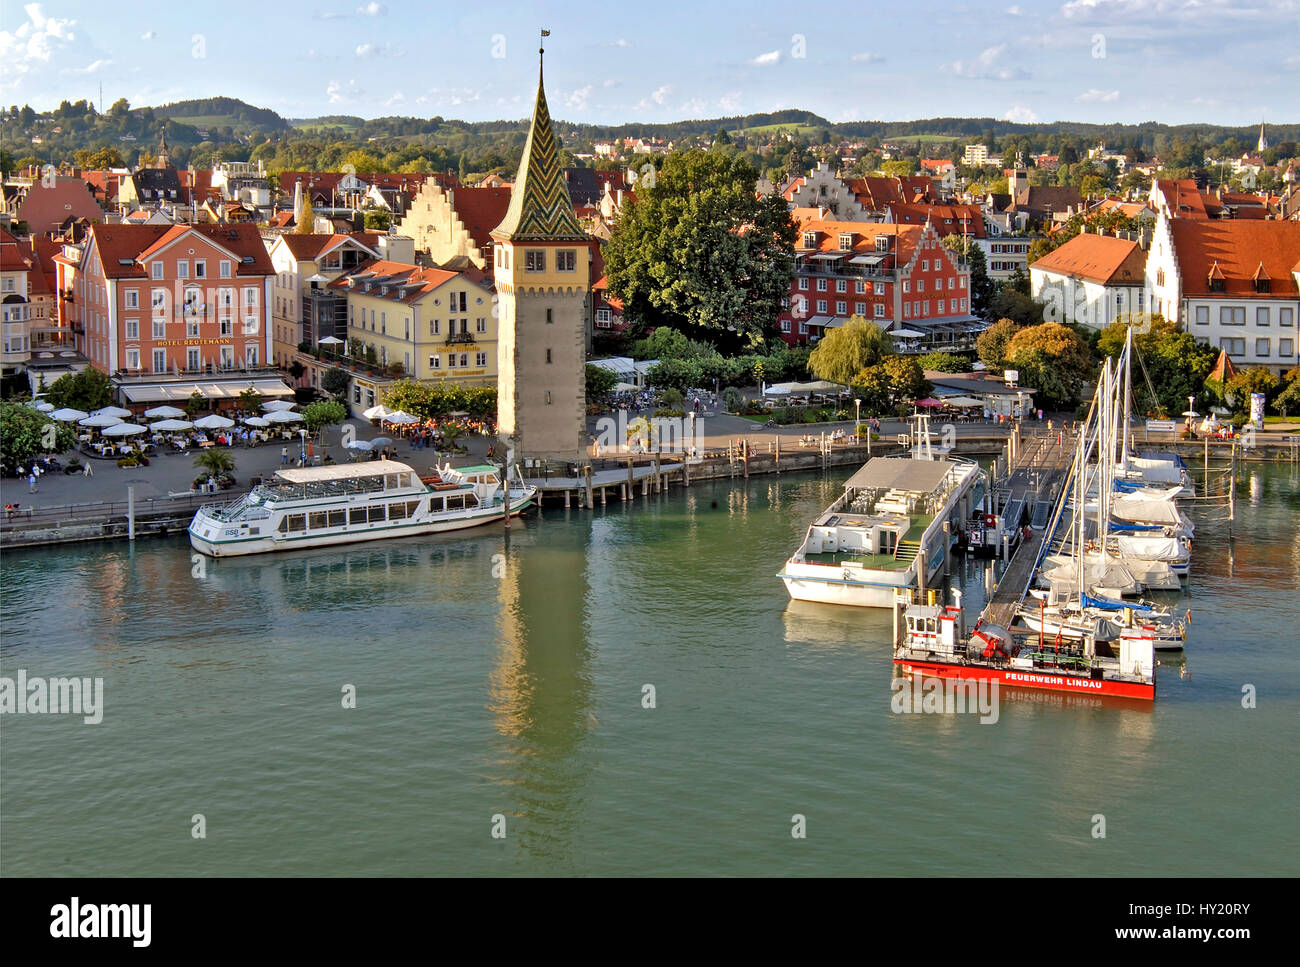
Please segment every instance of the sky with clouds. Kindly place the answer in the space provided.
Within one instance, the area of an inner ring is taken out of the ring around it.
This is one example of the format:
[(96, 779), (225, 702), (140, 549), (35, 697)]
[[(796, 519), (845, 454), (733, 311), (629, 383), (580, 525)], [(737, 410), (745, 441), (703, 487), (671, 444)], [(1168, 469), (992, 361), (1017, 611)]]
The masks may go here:
[(1300, 0), (1078, 0), (982, 4), (969, 2), (833, 7), (771, 2), (680, 3), (675, 0), (605, 8), (541, 2), (483, 2), (475, 6), (393, 2), (261, 3), (228, 0), (203, 18), (171, 5), (143, 3), (124, 8), (98, 2), (7, 0), (0, 8), (0, 101), (46, 110), (64, 99), (98, 98), (101, 82), (105, 108), (120, 96), (137, 106), (224, 94), (293, 118), (330, 114), (435, 116), (480, 120), (526, 117), (535, 91), (538, 27), (548, 27), (546, 84), (552, 115), (566, 120), (613, 124), (807, 108), (835, 121), (989, 116), (1018, 121), (1142, 122), (1244, 124), (1300, 121)]

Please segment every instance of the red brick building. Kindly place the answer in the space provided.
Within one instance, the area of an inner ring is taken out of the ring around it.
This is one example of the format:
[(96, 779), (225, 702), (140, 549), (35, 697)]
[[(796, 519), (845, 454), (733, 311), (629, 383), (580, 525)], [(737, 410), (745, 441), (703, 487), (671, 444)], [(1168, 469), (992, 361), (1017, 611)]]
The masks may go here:
[(919, 226), (827, 220), (815, 209), (797, 209), (791, 214), (801, 229), (795, 248), (796, 270), (786, 311), (778, 318), (782, 337), (792, 345), (813, 344), (828, 330), (842, 325), (857, 314), (894, 333), (899, 351), (966, 348), (982, 325), (970, 313), (970, 273), (943, 245), (931, 223)]

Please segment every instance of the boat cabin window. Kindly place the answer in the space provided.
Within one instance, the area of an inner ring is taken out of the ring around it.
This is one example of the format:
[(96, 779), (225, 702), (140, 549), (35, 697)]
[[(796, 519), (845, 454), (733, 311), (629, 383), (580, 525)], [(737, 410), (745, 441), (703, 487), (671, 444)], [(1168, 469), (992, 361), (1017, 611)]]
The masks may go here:
[(407, 511), (407, 505), (403, 502), (396, 502), (388, 505), (388, 515), (390, 520), (399, 520), (404, 519), (408, 516)]
[(323, 511), (321, 512), (313, 512), (308, 515), (309, 519), (309, 525), (310, 529), (325, 529), (328, 525), (328, 513)]
[(367, 509), (364, 507), (350, 509), (350, 524), (365, 524), (367, 521)]
[(332, 510), (328, 512), (329, 522), (330, 527), (344, 526), (347, 522), (347, 511), (341, 510)]
[(385, 506), (380, 504), (369, 506), (369, 522), (382, 522), (386, 519), (385, 514)]
[(304, 514), (292, 514), (286, 516), (280, 523), (278, 530), (285, 533), (296, 533), (304, 531), (306, 527), (306, 519)]

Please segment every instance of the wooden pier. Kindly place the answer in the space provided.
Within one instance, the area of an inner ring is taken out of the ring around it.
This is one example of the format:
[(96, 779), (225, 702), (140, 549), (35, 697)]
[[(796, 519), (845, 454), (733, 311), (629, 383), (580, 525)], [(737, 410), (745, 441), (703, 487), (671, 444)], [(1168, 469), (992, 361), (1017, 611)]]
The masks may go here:
[[(1062, 432), (1022, 438), (1021, 451), (1011, 464), (1011, 471), (994, 492), (1002, 507), (1015, 500), (1024, 500), (1029, 507), (1039, 500), (1055, 501), (1060, 495), (1060, 489), (1074, 456), (1075, 439), (1072, 433)], [(1035, 529), (1031, 539), (1021, 541), (1008, 562), (980, 619), (982, 623), (991, 623), (1009, 628), (1029, 589), (1044, 541), (1048, 538), (1047, 527)]]

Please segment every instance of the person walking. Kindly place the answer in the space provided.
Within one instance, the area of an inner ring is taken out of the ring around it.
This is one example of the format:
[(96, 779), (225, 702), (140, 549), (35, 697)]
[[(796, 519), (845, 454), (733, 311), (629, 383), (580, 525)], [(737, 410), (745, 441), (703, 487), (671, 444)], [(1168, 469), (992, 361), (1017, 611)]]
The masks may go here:
[(281, 453), (281, 465), (285, 466), (289, 465), (289, 454), (287, 446), (282, 446)]
[(28, 479), (29, 487), (29, 493), (37, 493), (37, 477), (34, 467), (29, 473)]

